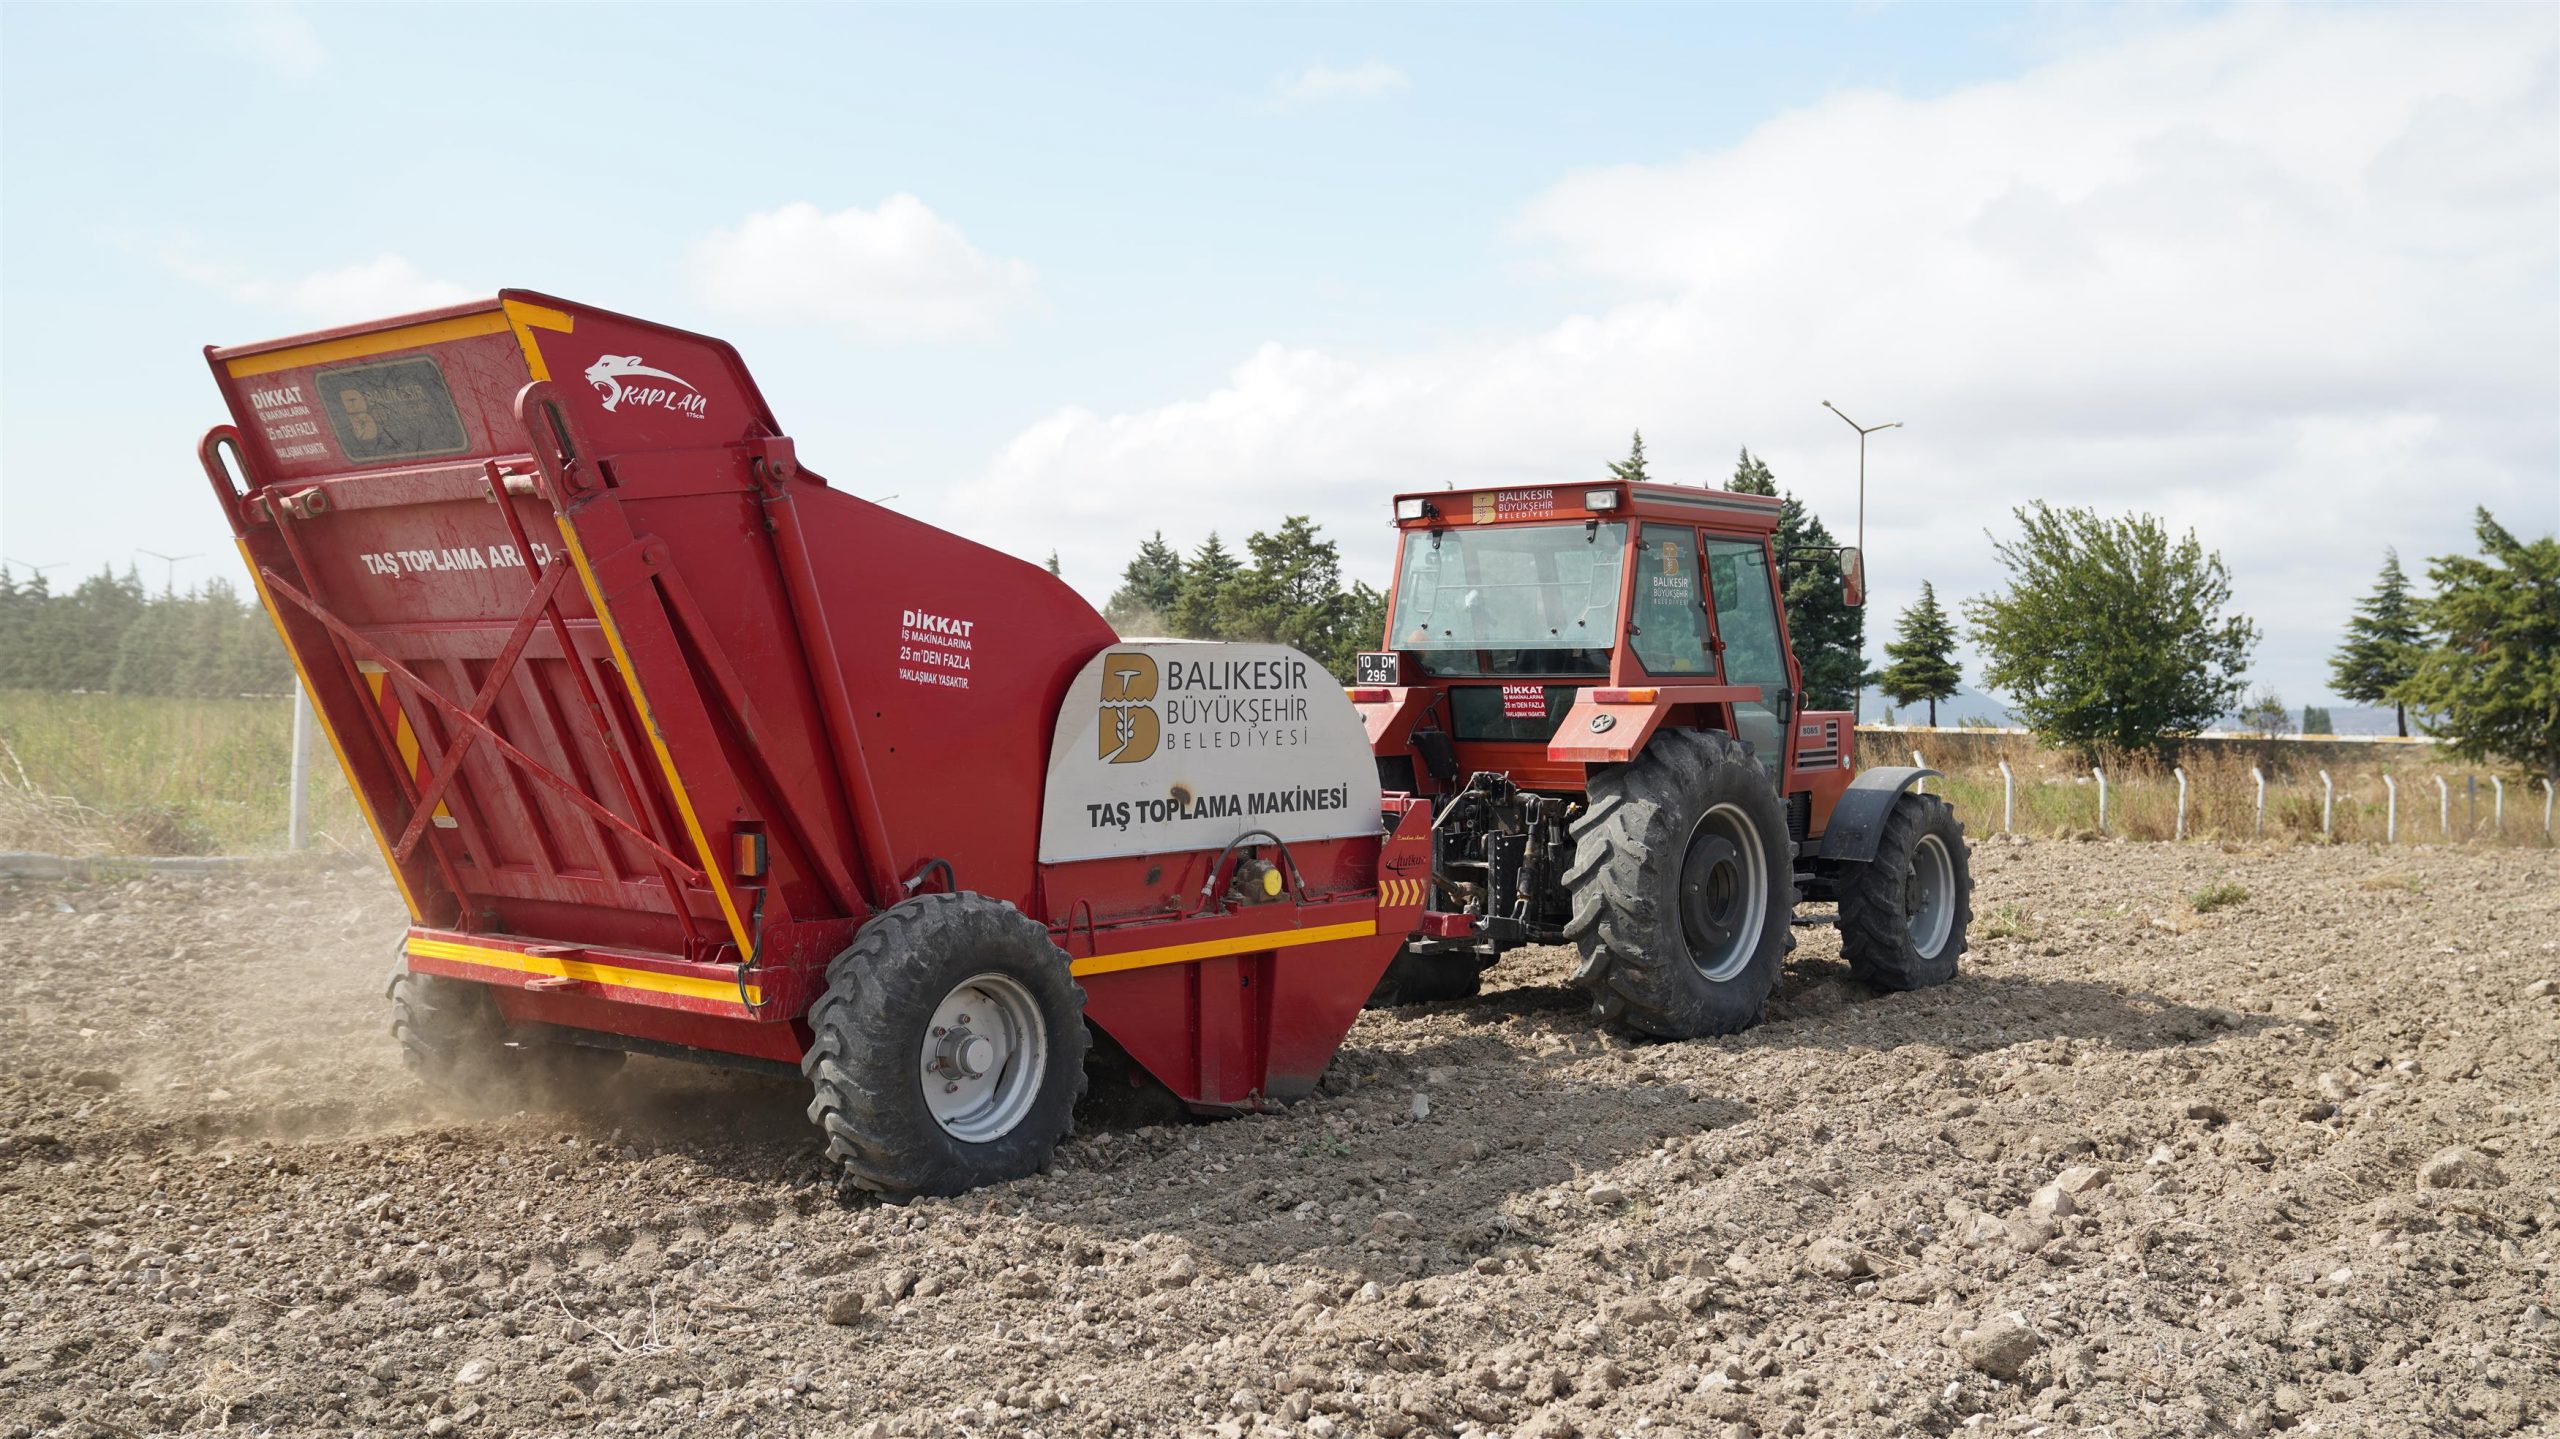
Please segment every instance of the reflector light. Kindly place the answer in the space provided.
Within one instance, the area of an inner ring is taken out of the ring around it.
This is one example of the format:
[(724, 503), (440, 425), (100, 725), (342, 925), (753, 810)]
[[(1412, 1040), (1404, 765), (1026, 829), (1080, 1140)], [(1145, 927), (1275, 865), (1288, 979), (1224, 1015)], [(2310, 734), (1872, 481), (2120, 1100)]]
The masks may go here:
[(1646, 704), (1656, 702), (1658, 691), (1654, 688), (1605, 688), (1595, 689), (1592, 696), (1595, 702), (1606, 704)]
[(1407, 498), (1396, 501), (1395, 512), (1397, 520), (1415, 520), (1424, 517), (1427, 501), (1420, 498)]
[(1391, 697), (1388, 689), (1376, 687), (1355, 687), (1346, 689), (1345, 693), (1352, 702), (1356, 704), (1387, 702)]
[(1609, 489), (1587, 491), (1584, 496), (1584, 506), (1588, 509), (1598, 511), (1614, 510), (1619, 505), (1619, 495), (1615, 490)]
[(765, 836), (761, 832), (740, 830), (733, 834), (734, 875), (740, 879), (754, 879), (763, 876), (767, 865)]

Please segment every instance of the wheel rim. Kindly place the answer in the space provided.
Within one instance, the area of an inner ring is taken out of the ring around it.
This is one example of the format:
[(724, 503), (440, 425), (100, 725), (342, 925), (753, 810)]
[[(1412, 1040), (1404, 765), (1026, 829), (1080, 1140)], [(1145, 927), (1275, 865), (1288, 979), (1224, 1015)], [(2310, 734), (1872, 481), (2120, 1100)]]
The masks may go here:
[(1924, 833), (1914, 848), (1905, 897), (1909, 933), (1916, 953), (1923, 958), (1934, 958), (1944, 946), (1952, 930), (1954, 903), (1953, 860), (1940, 836)]
[(1720, 803), (1702, 816), (1692, 833), (1682, 865), (1679, 900), (1683, 930), (1693, 960), (1711, 983), (1730, 980), (1746, 969), (1757, 951), (1768, 908), (1765, 852), (1754, 820), (1736, 805)]
[(989, 1143), (1017, 1128), (1037, 1098), (1045, 1074), (1048, 1040), (1046, 1021), (1026, 987), (1008, 975), (990, 972), (971, 977), (953, 988), (936, 1008), (921, 1043), (922, 1087), (931, 1116), (946, 1133), (964, 1142)]

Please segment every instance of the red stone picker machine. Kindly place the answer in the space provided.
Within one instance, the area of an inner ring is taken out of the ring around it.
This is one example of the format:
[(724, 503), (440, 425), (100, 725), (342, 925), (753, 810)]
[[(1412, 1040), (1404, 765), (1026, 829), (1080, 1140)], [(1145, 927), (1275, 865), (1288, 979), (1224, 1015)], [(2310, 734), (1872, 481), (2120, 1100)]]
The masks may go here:
[(1385, 803), (1357, 713), (1323, 668), (1281, 645), (1121, 643), (1091, 607), (1046, 572), (840, 491), (804, 466), (734, 350), (713, 339), (538, 295), (510, 292), (488, 301), (206, 353), (234, 420), (204, 437), (200, 459), (410, 911), (390, 994), (394, 1034), (429, 1078), (465, 1086), (531, 1077), (595, 1087), (631, 1052), (805, 1075), (828, 1152), (857, 1184), (892, 1194), (949, 1193), (1038, 1171), (1068, 1129), (1095, 1034), (1198, 1112), (1246, 1110), (1308, 1094), (1421, 910), (1430, 868), (1429, 804)]

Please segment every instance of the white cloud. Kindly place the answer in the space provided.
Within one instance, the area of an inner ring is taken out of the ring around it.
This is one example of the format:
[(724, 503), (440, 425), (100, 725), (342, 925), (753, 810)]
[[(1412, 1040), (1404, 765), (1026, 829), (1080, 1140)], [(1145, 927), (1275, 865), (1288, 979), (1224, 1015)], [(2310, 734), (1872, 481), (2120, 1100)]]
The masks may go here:
[(1147, 529), (1185, 541), (1311, 511), (1342, 543), (1351, 572), (1383, 579), (1385, 496), (1400, 488), (1593, 476), (1641, 424), (1661, 474), (1718, 483), (1747, 443), (1841, 532), (1855, 524), (1855, 438), (1817, 403), (1830, 397), (1864, 422), (1907, 421), (1870, 442), (1871, 647), (1926, 576), (1951, 600), (1990, 589), (1998, 577), (1985, 535), (2028, 499), (2160, 512), (2226, 553), (2243, 603), (2269, 630), (2256, 669), (2298, 704), (2326, 687), (2325, 654), (2388, 544), (2408, 558), (2464, 547), (2474, 503), (2538, 531), (2560, 519), (2560, 91), (2554, 81), (2560, 26), (2548, 8), (2288, 9), (2252, 7), (2079, 51), (2014, 78), (1923, 99), (1856, 91), (1771, 119), (1730, 147), (1674, 161), (1573, 173), (1523, 207), (1515, 236), (1565, 278), (1615, 287), (1615, 303), (1526, 333), (1407, 354), (1358, 357), (1266, 344), (1211, 395), (1117, 416), (1062, 409), (1015, 438), (955, 504), (1022, 529), (1015, 550), (1060, 548), (1072, 576), (1111, 576)]
[(348, 322), (442, 306), (490, 294), (428, 275), (402, 256), (386, 253), (378, 258), (285, 281), (257, 278), (233, 281), (225, 287), (234, 298), (248, 304), (268, 306), (316, 319)]
[(1350, 97), (1371, 97), (1403, 90), (1410, 84), (1405, 72), (1393, 65), (1374, 59), (1347, 68), (1318, 63), (1282, 81), (1278, 87), (1282, 99), (1296, 104)]
[(327, 49), (306, 14), (284, 0), (251, 0), (236, 10), (238, 24), (228, 36), (229, 48), (270, 69), (293, 78), (309, 78), (321, 72), (328, 59)]
[(749, 215), (734, 228), (717, 231), (696, 246), (691, 258), (694, 285), (705, 301), (731, 315), (778, 324), (824, 324), (870, 342), (888, 344), (947, 342), (987, 338), (998, 332), (1005, 317), (1036, 298), (1036, 274), (1027, 262), (990, 257), (914, 195), (897, 193), (872, 210), (853, 207), (829, 214), (804, 201)]

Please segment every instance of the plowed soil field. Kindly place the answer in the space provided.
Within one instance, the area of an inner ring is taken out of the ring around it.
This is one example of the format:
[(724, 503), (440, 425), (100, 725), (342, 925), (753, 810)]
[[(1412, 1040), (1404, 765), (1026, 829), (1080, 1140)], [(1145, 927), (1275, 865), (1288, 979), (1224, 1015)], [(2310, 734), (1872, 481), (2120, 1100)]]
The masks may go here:
[(284, 870), (245, 879), (0, 885), (0, 1436), (231, 1433), (1080, 1436), (2108, 1435), (2549, 1433), (2560, 1408), (2560, 864), (2538, 852), (1991, 842), (1978, 845), (1975, 945), (1954, 985), (1880, 997), (1849, 980), (1829, 929), (1806, 929), (1765, 1025), (1730, 1040), (1633, 1045), (1596, 1030), (1557, 950), (1508, 959), (1479, 1000), (1366, 1015), (1312, 1102), (1262, 1118), (1144, 1126), (1096, 1115), (1040, 1179), (899, 1208), (837, 1192), (789, 1083), (636, 1059), (611, 1093), (566, 1111), (434, 1100), (407, 1076), (382, 1026), (397, 900), (371, 871)]

